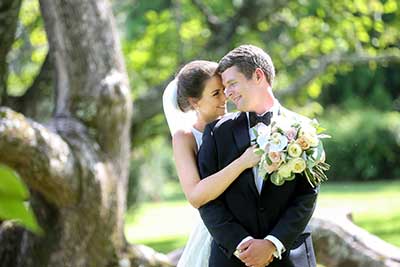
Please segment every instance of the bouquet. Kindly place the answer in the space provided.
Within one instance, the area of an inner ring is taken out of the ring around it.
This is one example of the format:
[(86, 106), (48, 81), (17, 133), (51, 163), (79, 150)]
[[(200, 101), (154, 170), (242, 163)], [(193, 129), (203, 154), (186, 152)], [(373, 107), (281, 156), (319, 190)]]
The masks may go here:
[(316, 120), (298, 120), (294, 118), (288, 118), (284, 116), (279, 116), (268, 126), (260, 124), (255, 132), (256, 140), (254, 140), (258, 145), (257, 153), (261, 153), (262, 155), (259, 165), (259, 173), (265, 179), (269, 176), (272, 183), (278, 186), (282, 185), (287, 181), (293, 180), (297, 174), (303, 174), (306, 178), (312, 187), (314, 187), (327, 180), (326, 171), (330, 168), (329, 164), (325, 163), (325, 155), (321, 139), (326, 138), (330, 138), (330, 136), (322, 133), (325, 129), (321, 128)]

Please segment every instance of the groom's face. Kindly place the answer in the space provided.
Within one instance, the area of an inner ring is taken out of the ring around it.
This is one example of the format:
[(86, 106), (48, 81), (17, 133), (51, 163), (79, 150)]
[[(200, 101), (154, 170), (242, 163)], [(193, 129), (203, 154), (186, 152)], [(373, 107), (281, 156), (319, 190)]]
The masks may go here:
[(258, 93), (257, 86), (253, 76), (251, 79), (247, 79), (245, 75), (235, 66), (232, 66), (224, 71), (221, 75), (223, 83), (225, 87), (225, 93), (228, 98), (235, 104), (238, 110), (243, 111), (254, 111), (257, 101), (257, 97)]

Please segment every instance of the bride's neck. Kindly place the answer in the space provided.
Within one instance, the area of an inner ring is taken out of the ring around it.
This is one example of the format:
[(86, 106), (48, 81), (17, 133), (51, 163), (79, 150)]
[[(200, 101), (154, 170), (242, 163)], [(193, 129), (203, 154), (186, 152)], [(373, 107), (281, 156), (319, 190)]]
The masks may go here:
[(197, 119), (193, 126), (195, 129), (201, 132), (204, 132), (204, 130), (206, 126), (210, 121), (207, 120), (203, 118), (204, 117), (198, 114), (197, 117)]
[(204, 132), (205, 127), (207, 124), (207, 123), (203, 121), (197, 120), (195, 124), (193, 126), (195, 129), (201, 132)]
[(194, 122), (193, 127), (197, 130), (203, 133), (206, 126), (206, 125), (219, 118), (220, 117), (215, 117), (211, 118), (209, 117), (205, 117), (201, 115), (197, 114), (197, 119), (195, 123)]

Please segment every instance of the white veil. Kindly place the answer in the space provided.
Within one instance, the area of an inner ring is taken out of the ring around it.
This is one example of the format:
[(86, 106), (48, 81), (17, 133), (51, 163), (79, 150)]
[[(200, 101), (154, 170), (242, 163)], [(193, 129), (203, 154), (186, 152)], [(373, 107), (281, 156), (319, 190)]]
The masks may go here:
[(164, 114), (166, 118), (169, 128), (172, 137), (177, 130), (189, 130), (191, 126), (195, 123), (197, 119), (194, 111), (183, 112), (179, 109), (177, 99), (177, 78), (176, 78), (170, 82), (164, 91), (163, 96), (163, 104)]

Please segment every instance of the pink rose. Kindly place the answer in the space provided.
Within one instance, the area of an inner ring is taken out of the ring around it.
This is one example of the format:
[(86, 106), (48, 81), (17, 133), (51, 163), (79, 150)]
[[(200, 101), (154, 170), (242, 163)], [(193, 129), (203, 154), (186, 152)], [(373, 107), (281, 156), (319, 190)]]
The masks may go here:
[(310, 148), (310, 144), (308, 139), (307, 137), (303, 135), (304, 136), (300, 136), (296, 141), (297, 145), (298, 143), (302, 149), (302, 150), (306, 150)]
[(297, 134), (297, 129), (296, 129), (292, 127), (285, 133), (285, 134), (289, 141), (290, 142), (292, 140), (294, 140)]
[(274, 163), (279, 163), (281, 160), (281, 153), (279, 152), (269, 152), (268, 155), (269, 159)]

